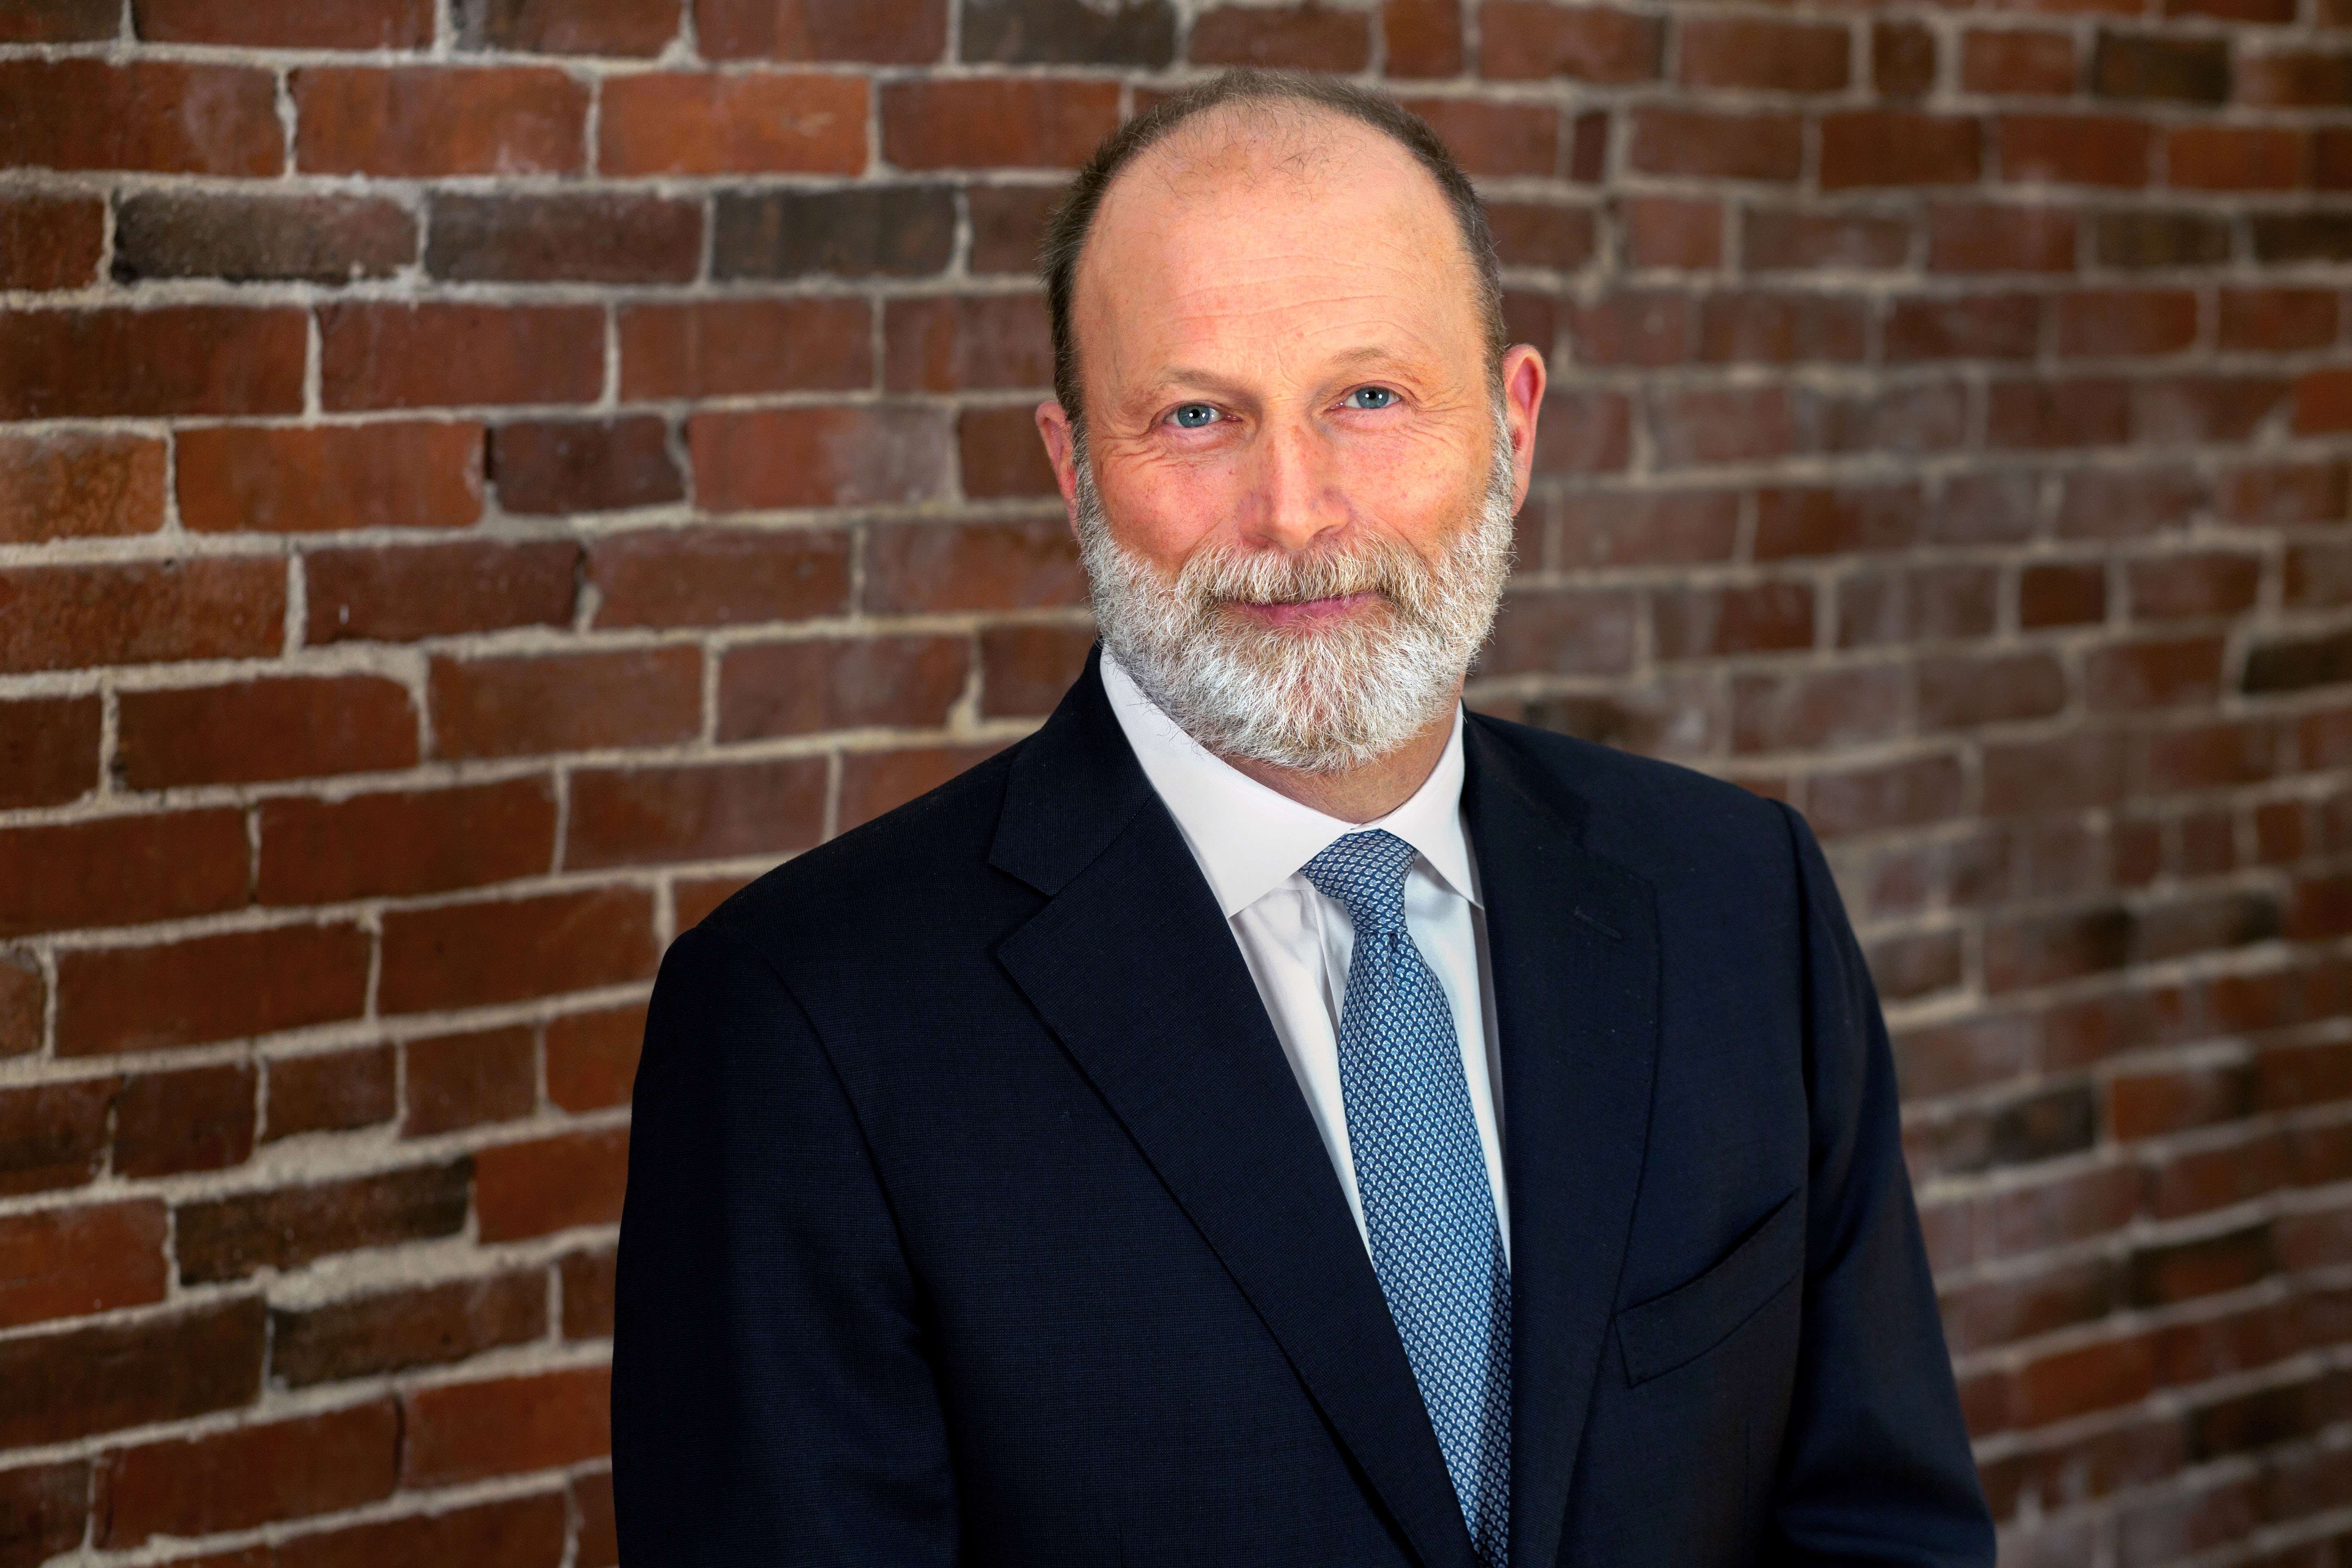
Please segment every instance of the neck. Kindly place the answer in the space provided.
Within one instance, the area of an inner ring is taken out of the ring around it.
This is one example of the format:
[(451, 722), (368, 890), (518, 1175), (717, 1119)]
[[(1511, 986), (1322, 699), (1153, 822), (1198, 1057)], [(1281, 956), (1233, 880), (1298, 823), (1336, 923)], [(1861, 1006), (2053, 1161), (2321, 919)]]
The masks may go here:
[(1410, 799), (1433, 773), (1451, 736), (1460, 696), (1457, 686), (1454, 702), (1442, 710), (1438, 717), (1397, 749), (1359, 767), (1335, 772), (1301, 772), (1244, 757), (1223, 755), (1222, 759), (1237, 771), (1284, 795), (1321, 813), (1344, 821), (1361, 824), (1384, 816)]

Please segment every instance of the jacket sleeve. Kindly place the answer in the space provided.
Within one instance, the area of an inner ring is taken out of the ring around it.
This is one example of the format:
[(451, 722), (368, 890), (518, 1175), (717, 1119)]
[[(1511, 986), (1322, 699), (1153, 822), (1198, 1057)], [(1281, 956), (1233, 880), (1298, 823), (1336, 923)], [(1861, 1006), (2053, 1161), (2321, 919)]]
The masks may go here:
[(772, 966), (739, 940), (707, 924), (681, 936), (666, 956), (653, 996), (635, 1097), (627, 1189), (619, 1241), (613, 1396), (614, 1490), (621, 1559), (635, 1567), (951, 1563), (958, 1524), (943, 1416), (925, 1344), (919, 1295), (880, 1178), (850, 1103), (809, 1020)]
[(1842, 1564), (1992, 1564), (1995, 1541), (1964, 1425), (1904, 1160), (1891, 1051), (1874, 986), (1819, 847), (1801, 817), (1783, 807), (1795, 844), (1805, 961), (1806, 1056), (1811, 1126), (1806, 1294), (1796, 1391), (1780, 1460), (1772, 1561)]

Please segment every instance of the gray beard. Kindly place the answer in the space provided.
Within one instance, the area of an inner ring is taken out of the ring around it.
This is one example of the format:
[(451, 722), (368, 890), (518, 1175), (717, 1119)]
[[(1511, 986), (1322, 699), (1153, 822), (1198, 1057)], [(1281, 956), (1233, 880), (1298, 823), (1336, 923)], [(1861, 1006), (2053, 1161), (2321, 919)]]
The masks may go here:
[[(1202, 548), (1171, 576), (1113, 540), (1079, 428), (1075, 442), (1076, 524), (1096, 618), (1106, 647), (1156, 705), (1211, 752), (1318, 774), (1358, 768), (1393, 752), (1446, 713), (1492, 626), (1513, 556), (1512, 461), (1508, 428), (1498, 401), (1486, 493), (1433, 564), (1386, 536), (1369, 535), (1340, 550), (1300, 553)], [(1369, 591), (1381, 596), (1381, 609), (1309, 629), (1270, 626), (1232, 608), (1234, 603), (1302, 602)]]

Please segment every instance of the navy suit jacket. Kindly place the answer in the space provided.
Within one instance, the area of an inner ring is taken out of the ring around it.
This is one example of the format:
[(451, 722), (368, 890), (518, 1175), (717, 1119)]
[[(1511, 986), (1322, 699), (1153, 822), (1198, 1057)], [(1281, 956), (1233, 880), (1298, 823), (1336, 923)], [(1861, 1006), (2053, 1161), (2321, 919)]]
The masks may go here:
[[(921, 799), (771, 872), (675, 942), (661, 968), (638, 1077), (619, 1268), (613, 1420), (618, 1529), (625, 1565), (1474, 1565), (1473, 1549), (1441, 1455), (1347, 1202), (1230, 929), (1115, 721), (1093, 662), (1039, 732)], [(1965, 1436), (1899, 1146), (1895, 1088), (1876, 999), (1819, 850), (1794, 812), (1697, 773), (1475, 715), (1466, 721), (1465, 809), (1487, 911), (1513, 1246), (1512, 1567), (1769, 1563), (1990, 1563), (1993, 1541)]]

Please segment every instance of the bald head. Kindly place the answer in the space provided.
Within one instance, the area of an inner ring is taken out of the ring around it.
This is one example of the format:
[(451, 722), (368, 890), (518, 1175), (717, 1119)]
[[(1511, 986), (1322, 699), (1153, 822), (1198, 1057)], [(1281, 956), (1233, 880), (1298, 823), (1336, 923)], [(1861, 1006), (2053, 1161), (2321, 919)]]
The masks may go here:
[[(1164, 100), (1108, 138), (1073, 183), (1050, 225), (1042, 253), (1055, 346), (1056, 395), (1075, 424), (1082, 416), (1086, 393), (1080, 372), (1081, 296), (1107, 275), (1097, 238), (1108, 216), (1167, 227), (1171, 208), (1188, 201), (1208, 207), (1236, 187), (1279, 185), (1308, 197), (1343, 179), (1379, 182), (1393, 213), (1411, 212), (1414, 238), (1450, 276), (1440, 282), (1472, 312), (1488, 371), (1497, 368), (1505, 346), (1498, 265), (1484, 209), (1450, 153), (1426, 124), (1385, 98), (1333, 79), (1299, 73), (1235, 70)], [(1359, 237), (1355, 230), (1330, 231), (1334, 244)]]

